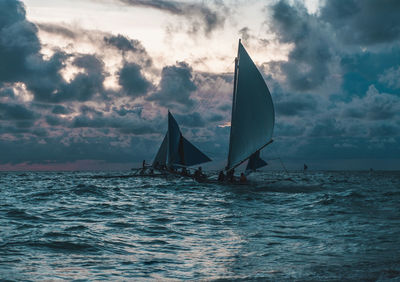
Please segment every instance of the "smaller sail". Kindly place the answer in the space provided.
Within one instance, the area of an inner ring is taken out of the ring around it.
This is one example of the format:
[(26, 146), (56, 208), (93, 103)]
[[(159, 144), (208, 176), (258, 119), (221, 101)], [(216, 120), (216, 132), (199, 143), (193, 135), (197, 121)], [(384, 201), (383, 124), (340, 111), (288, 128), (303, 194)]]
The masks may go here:
[(259, 168), (266, 166), (268, 164), (264, 160), (260, 158), (260, 151), (255, 152), (257, 153), (252, 154), (250, 158), (249, 159), (246, 169), (246, 171), (249, 170), (254, 171)]
[(181, 136), (181, 132), (179, 127), (175, 119), (169, 111), (168, 112), (168, 145), (167, 162), (168, 166), (171, 166), (172, 164), (179, 163), (182, 161), (180, 156), (179, 149), (180, 140)]
[(155, 167), (158, 165), (166, 165), (167, 157), (167, 153), (168, 137), (168, 133), (167, 133), (164, 138), (160, 147), (153, 162), (152, 166)]
[(182, 136), (181, 140), (183, 141), (181, 143), (183, 155), (182, 157), (183, 161), (181, 164), (187, 166), (191, 166), (211, 161), (211, 159), (203, 153), (186, 139)]
[(176, 121), (170, 112), (168, 112), (168, 130), (159, 149), (153, 162), (153, 167), (160, 165), (165, 165), (169, 167), (180, 166), (191, 166), (206, 162), (211, 161), (211, 159), (203, 153), (185, 138), (184, 138)]

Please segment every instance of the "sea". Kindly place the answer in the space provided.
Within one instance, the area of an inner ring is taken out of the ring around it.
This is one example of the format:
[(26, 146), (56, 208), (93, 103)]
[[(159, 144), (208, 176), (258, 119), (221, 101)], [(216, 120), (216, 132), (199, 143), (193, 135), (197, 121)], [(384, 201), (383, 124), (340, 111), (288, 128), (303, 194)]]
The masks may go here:
[[(174, 281), (178, 280), (233, 281), (400, 281), (400, 172), (380, 171), (317, 171), (297, 172), (272, 171), (253, 174), (248, 185), (208, 184), (182, 178), (119, 177), (130, 172), (0, 172), (0, 280), (23, 281), (91, 280), (126, 281)], [(111, 178), (98, 178), (115, 175)]]

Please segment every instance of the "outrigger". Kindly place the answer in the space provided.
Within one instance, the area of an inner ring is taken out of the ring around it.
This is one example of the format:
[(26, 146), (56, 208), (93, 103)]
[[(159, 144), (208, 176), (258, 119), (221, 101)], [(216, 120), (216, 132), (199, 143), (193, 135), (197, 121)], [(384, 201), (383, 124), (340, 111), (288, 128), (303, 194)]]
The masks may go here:
[(274, 106), (270, 92), (262, 75), (239, 40), (238, 49), (238, 54), (235, 60), (234, 78), (231, 121), (228, 158), (226, 168), (220, 171), (216, 179), (209, 179), (202, 171), (200, 166), (193, 175), (188, 172), (188, 167), (210, 161), (208, 157), (183, 137), (178, 125), (170, 112), (168, 112), (168, 130), (154, 160), (152, 165), (147, 168), (143, 166), (142, 170), (138, 171), (138, 175), (153, 175), (145, 173), (157, 171), (161, 174), (165, 174), (183, 177), (191, 177), (201, 182), (220, 183), (244, 183), (248, 180), (243, 172), (237, 182), (234, 173), (235, 168), (247, 161), (246, 175), (268, 164), (260, 158), (260, 151), (273, 142), (272, 136), (275, 120)]
[(168, 129), (152, 164), (147, 167), (144, 160), (141, 169), (135, 169), (134, 175), (141, 176), (173, 176), (190, 177), (199, 180), (206, 177), (203, 173), (200, 166), (192, 175), (189, 170), (189, 167), (211, 161), (211, 159), (197, 148), (184, 137), (175, 119), (169, 110), (168, 113)]

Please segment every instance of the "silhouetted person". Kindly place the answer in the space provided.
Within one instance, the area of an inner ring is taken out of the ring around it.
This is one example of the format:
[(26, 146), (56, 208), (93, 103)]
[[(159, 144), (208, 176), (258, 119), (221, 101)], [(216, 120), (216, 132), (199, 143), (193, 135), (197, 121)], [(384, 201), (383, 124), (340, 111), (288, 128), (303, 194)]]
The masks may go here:
[(240, 183), (246, 183), (247, 181), (247, 179), (244, 173), (242, 172), (240, 176), (240, 181), (239, 179)]
[(230, 182), (234, 182), (234, 169), (232, 169), (227, 172), (227, 177)]
[(308, 167), (305, 163), (304, 165), (304, 170), (305, 172), (308, 168)]
[(186, 168), (184, 167), (183, 166), (181, 173), (181, 175), (186, 176), (188, 176), (188, 172)]
[(221, 170), (218, 176), (218, 181), (223, 182), (225, 179), (225, 175), (223, 171), (224, 170)]
[(202, 167), (200, 166), (195, 172), (194, 174), (194, 178), (197, 180), (199, 180), (205, 178), (205, 176), (202, 171)]
[(142, 163), (142, 168), (145, 169), (146, 165), (146, 163), (144, 159)]

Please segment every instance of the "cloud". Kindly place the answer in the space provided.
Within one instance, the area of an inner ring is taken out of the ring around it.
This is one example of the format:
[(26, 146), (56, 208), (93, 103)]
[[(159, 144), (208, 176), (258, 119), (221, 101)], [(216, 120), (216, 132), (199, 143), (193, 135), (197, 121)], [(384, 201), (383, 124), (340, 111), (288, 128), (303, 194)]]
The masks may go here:
[(129, 51), (142, 53), (146, 53), (146, 52), (139, 40), (136, 40), (130, 39), (122, 35), (118, 34), (117, 36), (112, 35), (106, 36), (104, 38), (104, 42), (109, 45), (114, 47), (122, 51)]
[(315, 112), (317, 109), (317, 103), (314, 97), (310, 95), (299, 95), (287, 94), (283, 97), (282, 97), (277, 101), (275, 103), (276, 115), (290, 116), (301, 115), (305, 112)]
[(19, 120), (17, 121), (26, 120), (32, 120), (36, 119), (37, 116), (33, 111), (29, 110), (23, 106), (18, 104), (6, 104), (0, 103), (0, 120)]
[(35, 25), (25, 20), (25, 12), (24, 5), (19, 1), (0, 1), (0, 62), (0, 82), (13, 82), (23, 80), (26, 75), (29, 74), (29, 69), (26, 62), (29, 57), (38, 53), (40, 49), (40, 43), (36, 35), (37, 29)]
[(119, 80), (119, 84), (123, 87), (124, 92), (128, 95), (135, 98), (145, 95), (150, 88), (151, 84), (143, 75), (141, 71), (141, 67), (135, 63), (129, 63), (125, 62), (123, 66), (118, 73)]
[(0, 98), (2, 97), (6, 97), (13, 98), (15, 97), (15, 93), (13, 88), (9, 87), (2, 88), (0, 84)]
[(156, 102), (161, 106), (174, 108), (174, 107), (189, 108), (193, 106), (195, 102), (191, 99), (191, 95), (197, 88), (193, 80), (192, 73), (192, 68), (185, 62), (179, 62), (174, 66), (167, 66), (162, 69), (161, 80), (159, 86), (159, 90), (157, 91), (147, 98), (147, 100)]
[(52, 102), (57, 103), (68, 100), (72, 100), (85, 101), (93, 97), (95, 93), (103, 92), (102, 84), (104, 80), (103, 63), (93, 55), (77, 55), (73, 62), (74, 65), (84, 69), (86, 73), (80, 73), (69, 83), (64, 80), (60, 74), (60, 70), (64, 67), (66, 59), (72, 56), (60, 51), (55, 52), (48, 60), (44, 60), (40, 52), (41, 47), (40, 42), (37, 36), (37, 29), (35, 25), (27, 21), (25, 17), (25, 10), (23, 4), (19, 1), (0, 1), (0, 10), (6, 9), (7, 13), (2, 18), (0, 29), (0, 60), (2, 63), (0, 66), (0, 81), (5, 82), (22, 82), (26, 85), (27, 89), (33, 93), (35, 100), (43, 102)]
[(61, 105), (58, 105), (54, 106), (54, 107), (52, 111), (53, 114), (60, 115), (65, 115), (71, 113), (71, 110), (70, 110), (65, 107)]
[(128, 117), (110, 116), (104, 116), (90, 117), (85, 115), (82, 115), (75, 117), (71, 124), (71, 128), (93, 128), (116, 129), (120, 133), (124, 134), (143, 135), (152, 134), (161, 132), (160, 126), (160, 122), (157, 122), (157, 120), (149, 121), (143, 119), (137, 116), (132, 115)]
[(346, 117), (358, 119), (379, 120), (393, 120), (396, 116), (400, 117), (400, 99), (398, 96), (384, 93), (379, 93), (377, 89), (371, 84), (365, 96), (361, 98), (356, 97), (350, 102), (343, 106), (343, 115)]
[(204, 127), (206, 123), (205, 122), (201, 115), (197, 112), (195, 112), (193, 113), (181, 115), (182, 114), (176, 114), (174, 115), (177, 120), (181, 126), (182, 125), (188, 127)]
[(120, 2), (132, 6), (156, 9), (170, 14), (185, 17), (190, 23), (190, 27), (189, 32), (194, 33), (201, 31), (205, 34), (208, 35), (214, 31), (215, 29), (223, 27), (225, 22), (225, 17), (224, 15), (228, 13), (228, 9), (221, 1), (215, 1), (216, 9), (214, 10), (205, 4), (194, 1), (190, 2), (184, 2), (168, 0), (155, 0), (151, 1), (143, 0), (117, 0)]
[(400, 89), (400, 66), (396, 67), (392, 67), (386, 70), (385, 70), (383, 74), (379, 76), (379, 82), (383, 83), (389, 87), (393, 89)]
[(281, 0), (271, 6), (272, 12), (272, 22), (271, 29), (275, 32), (282, 43), (294, 43), (294, 48), (289, 52), (288, 62), (280, 62), (280, 68), (286, 76), (291, 88), (298, 91), (305, 91), (317, 88), (322, 85), (329, 74), (329, 65), (332, 60), (333, 56), (331, 49), (333, 44), (328, 35), (323, 23), (314, 15), (308, 14), (307, 10), (300, 2), (296, 2), (292, 7), (286, 0)]
[(331, 0), (326, 2), (321, 9), (321, 18), (332, 25), (341, 41), (347, 44), (352, 44), (356, 45), (361, 44), (366, 46), (384, 43), (390, 43), (400, 39), (400, 19), (399, 15), (400, 9), (400, 2), (396, 0), (386, 0), (382, 1), (368, 0)]
[(125, 36), (118, 34), (117, 36), (113, 35), (108, 35), (104, 36), (103, 40), (107, 47), (112, 47), (120, 51), (121, 51), (125, 64), (128, 60), (130, 62), (134, 62), (139, 65), (143, 67), (148, 67), (152, 66), (152, 58), (148, 55), (146, 50), (140, 41), (135, 39), (131, 39)]
[(77, 33), (74, 31), (64, 26), (59, 25), (55, 24), (47, 23), (38, 23), (37, 25), (39, 29), (48, 33), (50, 33), (60, 35), (67, 38), (73, 39), (77, 38)]

